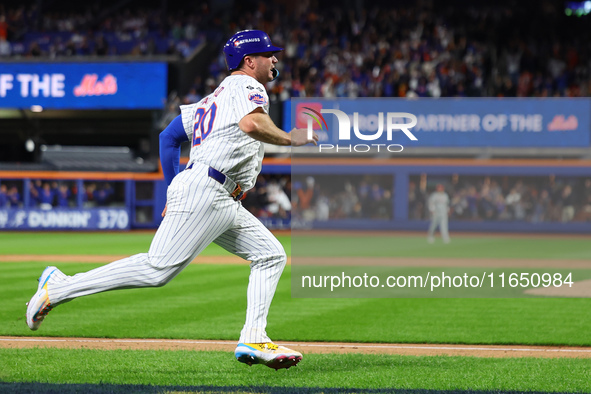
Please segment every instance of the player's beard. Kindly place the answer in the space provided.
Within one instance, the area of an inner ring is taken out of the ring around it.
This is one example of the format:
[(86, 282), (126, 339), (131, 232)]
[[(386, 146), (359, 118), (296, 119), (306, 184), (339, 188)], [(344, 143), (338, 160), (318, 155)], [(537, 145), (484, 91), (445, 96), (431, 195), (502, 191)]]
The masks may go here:
[(260, 83), (265, 84), (273, 80), (273, 74), (271, 70), (272, 69), (266, 69), (263, 77), (262, 72), (259, 78), (257, 78)]

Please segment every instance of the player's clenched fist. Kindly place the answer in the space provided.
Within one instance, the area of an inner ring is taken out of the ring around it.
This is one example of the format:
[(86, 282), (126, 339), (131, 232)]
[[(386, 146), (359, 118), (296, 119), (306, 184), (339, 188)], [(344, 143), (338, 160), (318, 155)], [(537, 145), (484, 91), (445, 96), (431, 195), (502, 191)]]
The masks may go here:
[(316, 146), (319, 139), (317, 134), (313, 131), (311, 136), (308, 135), (308, 129), (298, 129), (294, 128), (290, 133), (291, 137), (291, 146), (302, 146), (312, 142)]

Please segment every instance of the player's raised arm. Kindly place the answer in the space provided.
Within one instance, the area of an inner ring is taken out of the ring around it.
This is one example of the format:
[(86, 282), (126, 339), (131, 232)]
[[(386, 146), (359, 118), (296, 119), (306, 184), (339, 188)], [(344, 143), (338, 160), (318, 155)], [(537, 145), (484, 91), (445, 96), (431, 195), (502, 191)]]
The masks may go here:
[(259, 107), (242, 118), (239, 123), (240, 129), (251, 137), (259, 141), (276, 145), (289, 146), (301, 146), (310, 143), (317, 145), (318, 137), (315, 132), (310, 140), (307, 134), (307, 129), (294, 129), (289, 133), (287, 133), (276, 126), (270, 117), (263, 109)]

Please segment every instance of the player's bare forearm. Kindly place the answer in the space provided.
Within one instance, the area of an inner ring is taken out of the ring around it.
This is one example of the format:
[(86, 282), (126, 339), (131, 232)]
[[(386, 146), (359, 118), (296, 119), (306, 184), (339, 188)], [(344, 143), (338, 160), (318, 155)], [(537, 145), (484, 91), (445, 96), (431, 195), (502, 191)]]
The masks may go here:
[(291, 133), (287, 133), (276, 126), (270, 116), (261, 111), (254, 111), (243, 118), (239, 123), (240, 129), (253, 138), (259, 141), (276, 145), (285, 146), (300, 146), (309, 143), (317, 144), (318, 138), (315, 132), (312, 139), (307, 139), (307, 130), (303, 129), (293, 129)]
[(247, 115), (238, 123), (241, 130), (251, 137), (259, 141), (276, 145), (286, 146), (291, 145), (291, 138), (287, 133), (277, 127), (269, 116), (261, 110), (261, 112), (256, 111)]

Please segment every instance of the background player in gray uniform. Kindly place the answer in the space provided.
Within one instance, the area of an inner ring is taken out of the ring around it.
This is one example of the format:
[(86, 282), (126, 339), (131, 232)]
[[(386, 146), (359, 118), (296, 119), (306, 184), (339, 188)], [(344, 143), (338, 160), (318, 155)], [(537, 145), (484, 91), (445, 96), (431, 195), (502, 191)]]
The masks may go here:
[(448, 218), (450, 205), (450, 201), (449, 197), (445, 191), (444, 185), (438, 184), (436, 187), (436, 191), (432, 193), (429, 197), (427, 205), (431, 216), (431, 220), (428, 232), (428, 243), (434, 243), (434, 232), (438, 226), (444, 243), (449, 243), (450, 241), (448, 229)]
[[(280, 145), (298, 146), (317, 142), (318, 136), (308, 139), (306, 129), (294, 129), (289, 134), (276, 127), (268, 114), (268, 98), (263, 84), (272, 80), (277, 76), (275, 53), (283, 49), (272, 45), (268, 35), (261, 31), (251, 30), (236, 33), (225, 45), (224, 50), (230, 74), (213, 93), (197, 103), (181, 107), (181, 114), (161, 133), (161, 160), (166, 179), (169, 184), (164, 219), (157, 231), (148, 252), (135, 255), (74, 276), (67, 276), (55, 267), (48, 267), (41, 275), (37, 291), (28, 304), (26, 322), (32, 330), (36, 330), (50, 310), (55, 306), (78, 297), (115, 289), (162, 286), (179, 274), (211, 241), (252, 263), (247, 292), (246, 319), (235, 354), (239, 361), (249, 364), (264, 364), (275, 369), (288, 368), (298, 363), (303, 358), (299, 352), (273, 344), (266, 332), (267, 316), (280, 276), (286, 263), (286, 255), (282, 246), (266, 227), (239, 203), (243, 192), (253, 187), (261, 166), (264, 152), (262, 142)], [(180, 144), (187, 139), (192, 143), (191, 154), (186, 170), (178, 173)]]

